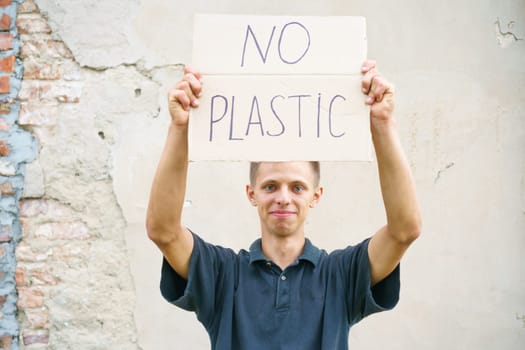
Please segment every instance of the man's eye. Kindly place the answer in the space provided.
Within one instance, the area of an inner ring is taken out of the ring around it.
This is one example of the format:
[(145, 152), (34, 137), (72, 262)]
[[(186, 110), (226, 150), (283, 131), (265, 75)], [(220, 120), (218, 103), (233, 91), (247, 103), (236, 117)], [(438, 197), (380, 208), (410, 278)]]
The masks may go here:
[(275, 185), (271, 184), (264, 186), (264, 190), (271, 191), (275, 189)]
[(294, 191), (296, 192), (300, 192), (304, 190), (304, 187), (299, 185), (295, 185), (297, 186), (294, 186)]

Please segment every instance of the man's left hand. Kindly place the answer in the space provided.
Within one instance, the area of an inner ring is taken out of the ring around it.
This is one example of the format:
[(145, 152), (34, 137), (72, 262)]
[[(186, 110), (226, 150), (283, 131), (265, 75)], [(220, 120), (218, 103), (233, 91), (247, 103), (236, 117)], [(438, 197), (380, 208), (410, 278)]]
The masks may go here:
[(367, 97), (365, 103), (370, 105), (370, 116), (372, 122), (379, 121), (383, 121), (385, 122), (391, 120), (394, 108), (394, 85), (384, 78), (377, 69), (375, 61), (368, 60), (363, 63), (361, 71), (363, 75), (362, 84), (362, 91)]

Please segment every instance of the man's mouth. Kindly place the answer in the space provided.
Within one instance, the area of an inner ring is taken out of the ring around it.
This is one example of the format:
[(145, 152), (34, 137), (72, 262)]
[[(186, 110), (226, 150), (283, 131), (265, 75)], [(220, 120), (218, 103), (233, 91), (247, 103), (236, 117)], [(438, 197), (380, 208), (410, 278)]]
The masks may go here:
[(295, 213), (294, 211), (284, 210), (273, 210), (275, 211), (271, 211), (270, 214), (276, 217), (280, 218), (284, 218), (289, 217), (293, 215), (295, 215)]

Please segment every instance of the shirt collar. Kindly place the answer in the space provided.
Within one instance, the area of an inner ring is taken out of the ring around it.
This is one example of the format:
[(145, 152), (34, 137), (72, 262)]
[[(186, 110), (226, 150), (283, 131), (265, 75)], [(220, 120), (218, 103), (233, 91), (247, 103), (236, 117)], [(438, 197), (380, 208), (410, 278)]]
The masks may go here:
[[(321, 254), (320, 249), (314, 246), (309, 239), (306, 238), (304, 248), (302, 254), (298, 258), (299, 261), (303, 260), (308, 261), (314, 265), (314, 268), (318, 264)], [(261, 239), (259, 238), (251, 244), (249, 249), (250, 257), (250, 264), (259, 261), (269, 261), (264, 255), (262, 251), (261, 243)]]

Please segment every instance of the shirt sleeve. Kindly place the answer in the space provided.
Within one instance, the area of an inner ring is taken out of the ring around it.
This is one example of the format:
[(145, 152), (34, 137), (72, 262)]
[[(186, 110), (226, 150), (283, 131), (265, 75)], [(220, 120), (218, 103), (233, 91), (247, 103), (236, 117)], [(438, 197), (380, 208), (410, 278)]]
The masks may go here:
[(358, 245), (349, 247), (343, 250), (343, 261), (346, 268), (345, 275), (347, 276), (346, 287), (348, 317), (351, 324), (355, 324), (367, 316), (374, 313), (392, 309), (399, 302), (400, 282), (400, 267), (399, 265), (383, 280), (371, 287), (370, 266), (368, 251), (369, 238)]
[(232, 250), (210, 244), (204, 241), (197, 235), (193, 233), (194, 241), (194, 247), (191, 255), (188, 276), (188, 281), (178, 275), (164, 257), (162, 265), (160, 289), (163, 296), (167, 301), (187, 311), (194, 311), (201, 322), (206, 326), (210, 325), (216, 312), (215, 307), (222, 304), (215, 302), (231, 287), (235, 268), (236, 255)]

